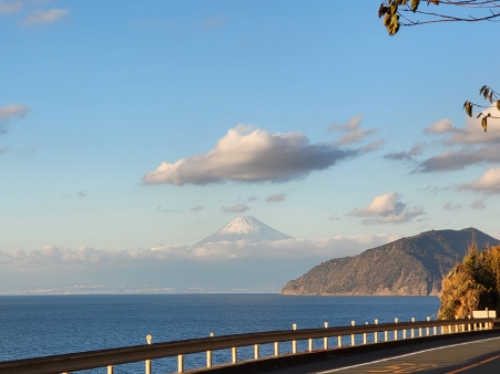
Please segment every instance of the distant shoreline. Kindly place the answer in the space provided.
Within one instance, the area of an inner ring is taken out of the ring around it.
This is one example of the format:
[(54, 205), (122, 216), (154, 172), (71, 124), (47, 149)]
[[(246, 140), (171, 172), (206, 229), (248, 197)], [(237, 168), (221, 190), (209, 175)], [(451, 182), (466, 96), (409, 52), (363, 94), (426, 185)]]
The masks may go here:
[(218, 291), (211, 292), (207, 291), (205, 292), (124, 292), (113, 292), (77, 293), (37, 292), (22, 292), (0, 293), (0, 297), (21, 296), (114, 296), (112, 295), (121, 296), (131, 296), (138, 295), (136, 296), (173, 295), (253, 295), (280, 295), (284, 297), (326, 297), (349, 298), (363, 297), (364, 298), (369, 297), (378, 298), (387, 297), (391, 298), (410, 297), (439, 297), (439, 295), (312, 295), (314, 294), (306, 295), (302, 294), (298, 295), (285, 295), (278, 292), (250, 291), (246, 292), (226, 291), (228, 292)]

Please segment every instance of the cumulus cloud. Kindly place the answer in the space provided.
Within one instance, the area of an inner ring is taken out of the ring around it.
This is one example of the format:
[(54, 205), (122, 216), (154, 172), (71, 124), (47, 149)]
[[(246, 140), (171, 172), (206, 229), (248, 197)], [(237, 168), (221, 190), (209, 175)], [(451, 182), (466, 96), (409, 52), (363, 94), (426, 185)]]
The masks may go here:
[(84, 198), (87, 197), (87, 193), (83, 191), (81, 191), (77, 193), (77, 196), (80, 197)]
[(496, 194), (500, 194), (500, 167), (491, 167), (484, 172), (483, 176), (476, 180), (470, 183), (458, 185), (458, 190), (471, 190), (477, 192), (483, 193), (489, 195)]
[(399, 238), (399, 236), (388, 234), (382, 234), (380, 235), (357, 235), (344, 237), (338, 236), (332, 239), (291, 239), (250, 243), (244, 240), (233, 242), (228, 241), (224, 242), (208, 243), (202, 247), (194, 249), (192, 254), (193, 258), (203, 259), (234, 258), (297, 258), (312, 257), (331, 258), (358, 254), (364, 250), (382, 245)]
[(175, 258), (190, 257), (183, 252), (189, 247), (183, 246), (176, 246), (162, 247), (161, 251), (156, 252), (156, 248), (147, 249), (104, 251), (84, 246), (74, 249), (63, 248), (51, 245), (48, 245), (39, 250), (27, 251), (21, 248), (16, 248), (12, 250), (4, 252), (0, 251), (0, 265), (19, 266), (46, 266), (62, 264), (103, 264), (114, 265), (122, 263), (129, 263), (135, 260), (159, 260), (168, 258)]
[(199, 211), (203, 210), (203, 206), (199, 205), (196, 206), (190, 209), (192, 211)]
[[(444, 143), (452, 145), (467, 145), (491, 143), (500, 143), (500, 119), (496, 118), (488, 118), (488, 132), (485, 133), (481, 125), (481, 118), (473, 117), (465, 117), (465, 127), (456, 127), (450, 119), (443, 119), (436, 122), (432, 125), (424, 129), (424, 132), (430, 134), (440, 134), (446, 136), (443, 140)], [(495, 104), (485, 109), (481, 112), (484, 116), (489, 113), (494, 117), (500, 117), (500, 113)]]
[(425, 214), (425, 212), (420, 208), (415, 207), (411, 209), (404, 203), (400, 201), (402, 196), (398, 193), (394, 191), (382, 195), (376, 196), (370, 204), (364, 208), (352, 210), (349, 215), (357, 217), (369, 217), (361, 222), (365, 224), (399, 223), (407, 222), (417, 217)]
[(463, 205), (461, 204), (454, 204), (451, 202), (447, 202), (443, 207), (444, 210), (456, 210), (462, 208)]
[(471, 206), (472, 209), (485, 209), (486, 207), (486, 205), (484, 203), (485, 199), (477, 199), (473, 201), (470, 206)]
[[(481, 119), (466, 117), (465, 122), (465, 127), (455, 127), (449, 118), (438, 121), (423, 131), (429, 133), (443, 135), (442, 144), (447, 147), (461, 146), (459, 150), (447, 150), (439, 155), (433, 156), (421, 162), (416, 171), (427, 172), (445, 171), (462, 169), (469, 165), (500, 162), (500, 156), (497, 151), (497, 147), (500, 143), (500, 119), (490, 117), (488, 120), (488, 132), (484, 132), (481, 126)], [(483, 114), (489, 113), (493, 116), (500, 116), (500, 112), (497, 109), (495, 105), (484, 110)]]
[(256, 129), (251, 126), (238, 125), (217, 142), (216, 146), (208, 153), (181, 159), (173, 163), (164, 162), (155, 170), (147, 173), (143, 178), (143, 182), (147, 184), (167, 183), (177, 185), (191, 184), (202, 185), (230, 180), (242, 182), (257, 182), (272, 181), (277, 182), (304, 177), (314, 170), (322, 170), (330, 167), (339, 161), (358, 154), (358, 150), (343, 150), (328, 144), (310, 144), (309, 139), (301, 133), (273, 134), (261, 129)]
[(424, 145), (423, 143), (419, 143), (406, 152), (405, 151), (399, 152), (389, 153), (383, 156), (387, 159), (398, 160), (413, 160), (415, 156), (419, 156), (422, 154), (422, 150)]
[(331, 258), (357, 254), (364, 250), (382, 245), (399, 238), (399, 236), (392, 234), (381, 234), (379, 235), (364, 235), (342, 236), (326, 239), (291, 239), (250, 243), (246, 240), (215, 242), (208, 243), (201, 247), (175, 246), (162, 245), (145, 249), (104, 251), (85, 246), (75, 249), (71, 249), (48, 245), (39, 250), (29, 251), (19, 248), (8, 251), (0, 252), (0, 267), (19, 268), (48, 268), (60, 266), (109, 266), (141, 264), (156, 264), (162, 261), (167, 262), (177, 260), (211, 260), (249, 258), (309, 258), (313, 257), (324, 258)]
[(267, 202), (280, 202), (285, 200), (286, 196), (287, 195), (283, 193), (279, 193), (277, 194), (273, 194), (268, 196), (266, 199)]
[(250, 208), (247, 206), (243, 204), (238, 204), (232, 207), (226, 207), (222, 208), (223, 211), (229, 213), (240, 213), (248, 211)]
[(0, 133), (3, 133), (7, 130), (5, 129), (7, 124), (11, 119), (18, 118), (22, 118), (29, 112), (29, 108), (23, 105), (19, 104), (10, 104), (0, 109)]
[(0, 0), (0, 14), (4, 14), (15, 13), (20, 11), (25, 7), (25, 3), (21, 0), (7, 1)]
[(453, 126), (453, 124), (451, 120), (446, 118), (447, 119), (442, 119), (435, 122), (435, 123), (428, 127), (424, 129), (424, 133), (431, 134), (437, 134), (452, 133), (456, 132), (457, 129)]
[(340, 125), (335, 124), (331, 124), (328, 129), (330, 131), (341, 131), (346, 133), (342, 138), (335, 143), (337, 145), (346, 145), (354, 143), (359, 142), (368, 136), (377, 132), (377, 129), (364, 130), (360, 128), (362, 121), (363, 115), (361, 114), (354, 117), (348, 121), (344, 124)]
[(52, 23), (57, 21), (65, 17), (69, 14), (69, 9), (58, 9), (44, 10), (40, 9), (32, 12), (23, 20), (22, 24), (25, 26), (30, 26), (42, 24)]

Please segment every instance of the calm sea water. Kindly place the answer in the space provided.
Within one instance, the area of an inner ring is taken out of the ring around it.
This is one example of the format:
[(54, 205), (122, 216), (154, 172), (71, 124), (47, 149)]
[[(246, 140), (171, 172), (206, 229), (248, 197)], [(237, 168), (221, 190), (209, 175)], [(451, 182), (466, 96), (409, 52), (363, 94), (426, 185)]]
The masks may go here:
[[(145, 344), (145, 336), (151, 333), (154, 342), (161, 342), (209, 336), (212, 331), (216, 336), (240, 333), (291, 329), (292, 323), (297, 323), (298, 328), (321, 328), (326, 321), (331, 326), (346, 326), (354, 319), (357, 324), (372, 323), (376, 317), (381, 323), (393, 321), (396, 316), (401, 321), (408, 321), (413, 317), (423, 321), (428, 315), (435, 319), (439, 304), (438, 297), (330, 297), (308, 296), (295, 297), (276, 294), (197, 294), (193, 295), (111, 295), (45, 296), (0, 296), (0, 361), (134, 345)], [(176, 371), (176, 358), (153, 361), (153, 372)], [(204, 365), (205, 357), (202, 353), (186, 357), (186, 369)], [(114, 369), (116, 373), (144, 372), (143, 363), (119, 366)], [(230, 361), (230, 352), (214, 352), (214, 363)], [(239, 350), (239, 358), (250, 358), (254, 351), (250, 347)], [(272, 354), (272, 346), (262, 346), (261, 355)], [(281, 348), (282, 352), (290, 351), (291, 347), (284, 343)], [(86, 372), (106, 372), (101, 369)]]

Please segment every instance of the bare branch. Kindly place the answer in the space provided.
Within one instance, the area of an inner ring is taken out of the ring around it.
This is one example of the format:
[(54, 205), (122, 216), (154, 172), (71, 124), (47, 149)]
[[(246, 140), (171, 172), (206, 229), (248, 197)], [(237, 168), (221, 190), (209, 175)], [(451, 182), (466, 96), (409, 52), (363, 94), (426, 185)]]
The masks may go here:
[[(391, 19), (393, 22), (383, 22), (388, 29), (390, 36), (396, 34), (400, 26), (412, 26), (443, 22), (459, 22), (500, 21), (500, 0), (445, 0), (427, 1), (427, 8), (434, 6), (434, 9), (439, 9), (440, 12), (425, 10), (421, 4), (425, 1), (415, 3), (413, 2), (403, 2), (400, 0), (383, 0), (379, 10), (379, 14), (385, 15), (387, 20)], [(413, 19), (414, 15), (424, 17), (424, 19)], [(436, 5), (441, 5), (441, 7), (436, 7)], [(473, 14), (468, 13), (473, 11)]]

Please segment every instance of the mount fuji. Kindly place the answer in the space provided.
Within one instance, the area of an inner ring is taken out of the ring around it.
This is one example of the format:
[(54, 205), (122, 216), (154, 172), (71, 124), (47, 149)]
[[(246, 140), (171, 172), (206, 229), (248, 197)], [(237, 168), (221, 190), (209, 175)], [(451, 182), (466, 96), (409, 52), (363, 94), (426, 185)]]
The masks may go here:
[(293, 238), (274, 229), (252, 216), (240, 216), (235, 218), (219, 230), (209, 236), (193, 245), (193, 247), (200, 247), (208, 243), (226, 241), (234, 242), (240, 240), (246, 240), (251, 243), (255, 243), (263, 241), (268, 241), (288, 239), (293, 239)]

